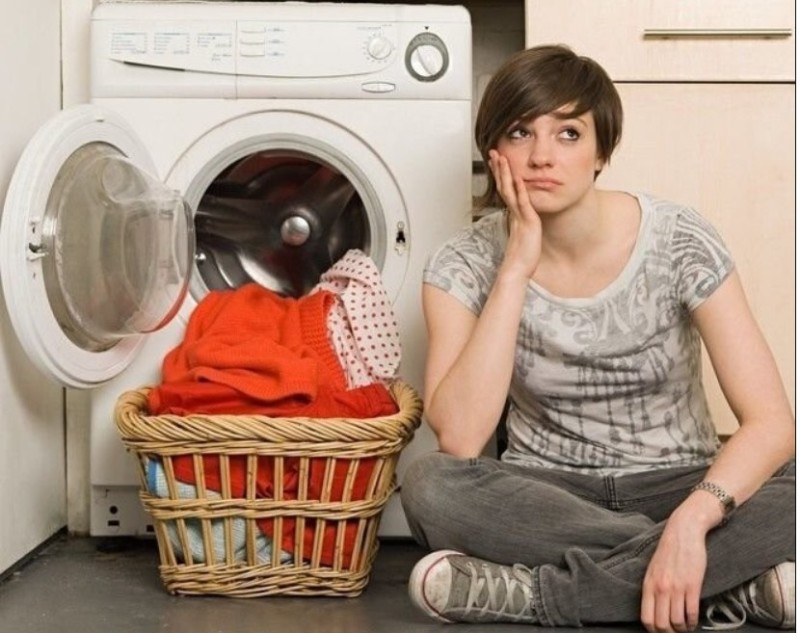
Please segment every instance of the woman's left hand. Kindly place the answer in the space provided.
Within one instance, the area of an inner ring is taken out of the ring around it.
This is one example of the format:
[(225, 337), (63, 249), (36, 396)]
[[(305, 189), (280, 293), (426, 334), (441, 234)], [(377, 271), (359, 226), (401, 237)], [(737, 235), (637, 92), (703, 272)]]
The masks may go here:
[(707, 528), (679, 507), (668, 520), (657, 547), (646, 572), (642, 588), (641, 621), (649, 633), (681, 633), (694, 630), (698, 626), (701, 589), (705, 574), (707, 561), (705, 539)]

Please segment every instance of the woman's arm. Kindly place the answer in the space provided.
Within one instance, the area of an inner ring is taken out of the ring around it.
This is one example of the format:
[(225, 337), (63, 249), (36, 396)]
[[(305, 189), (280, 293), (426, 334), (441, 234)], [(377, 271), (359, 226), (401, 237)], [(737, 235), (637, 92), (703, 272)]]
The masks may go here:
[[(745, 502), (770, 476), (794, 454), (794, 440), (795, 426), (793, 413), (773, 356), (749, 307), (738, 276), (735, 271), (693, 314), (694, 321), (702, 337), (723, 392), (740, 426), (725, 445), (709, 471), (706, 479), (719, 485), (736, 499), (738, 504)], [(714, 496), (697, 491), (694, 495), (703, 495), (714, 506)]]
[(425, 376), (425, 409), (428, 422), (438, 438), (440, 450), (463, 458), (478, 456), (495, 431), (503, 409), (511, 378), (517, 334), (527, 284), (525, 280), (516, 283), (498, 278), (479, 318), (454, 298), (438, 288), (426, 285), (423, 289), (423, 305), (428, 331), (428, 352)]
[[(702, 337), (723, 392), (740, 425), (710, 468), (705, 479), (718, 485), (742, 505), (794, 452), (794, 418), (774, 360), (748, 305), (738, 276), (735, 271), (722, 284), (693, 314), (693, 320)], [(694, 628), (699, 618), (699, 599), (706, 566), (705, 538), (709, 531), (719, 525), (724, 516), (720, 502), (713, 494), (701, 490), (691, 493), (669, 518), (643, 583), (642, 620), (648, 631), (682, 631)]]
[(541, 222), (531, 203), (524, 183), (512, 175), (508, 161), (492, 149), (489, 164), (500, 193), (507, 205), (509, 236), (504, 256), (492, 288), (478, 317), (442, 290), (426, 285), (423, 289), (423, 305), (428, 331), (429, 343), (424, 385), (426, 417), (437, 438), (442, 451), (461, 457), (477, 456), (491, 437), (500, 418), (512, 376), (517, 334), (523, 309), (528, 282), (538, 263), (541, 250)]

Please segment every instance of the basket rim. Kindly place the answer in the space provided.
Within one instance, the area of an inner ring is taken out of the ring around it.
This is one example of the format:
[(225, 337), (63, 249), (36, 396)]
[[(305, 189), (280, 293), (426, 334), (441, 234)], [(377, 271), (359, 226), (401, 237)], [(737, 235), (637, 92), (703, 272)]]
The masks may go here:
[(183, 416), (171, 414), (161, 415), (145, 415), (150, 386), (124, 392), (118, 397), (114, 411), (115, 424), (124, 442), (131, 445), (147, 440), (169, 443), (248, 442), (300, 442), (314, 444), (335, 443), (344, 440), (350, 442), (388, 441), (405, 438), (409, 441), (421, 423), (423, 405), (419, 395), (410, 384), (401, 381), (396, 381), (389, 386), (389, 393), (398, 405), (398, 412), (390, 415), (370, 418), (346, 418), (274, 417), (252, 414), (223, 415), (194, 414)]

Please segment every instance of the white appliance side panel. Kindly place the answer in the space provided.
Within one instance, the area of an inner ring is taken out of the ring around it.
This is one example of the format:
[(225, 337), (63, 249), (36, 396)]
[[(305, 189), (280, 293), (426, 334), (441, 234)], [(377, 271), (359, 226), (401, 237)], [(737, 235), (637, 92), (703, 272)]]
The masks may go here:
[[(10, 325), (4, 301), (0, 298), (0, 398), (4, 412), (0, 420), (0, 491), (0, 544), (0, 573), (6, 570), (62, 527), (66, 522), (64, 434), (63, 421), (63, 391), (59, 385), (47, 381), (30, 363), (23, 352)], [(57, 0), (32, 0), (6, 9), (0, 24), (0, 57), (7, 60), (25, 60), (24, 64), (0, 63), (0, 84), (14, 88), (2, 102), (0, 124), (0, 200), (4, 197), (14, 167), (26, 143), (40, 125), (57, 112), (60, 106), (59, 47), (60, 10)]]
[[(224, 101), (192, 101), (191, 117), (185, 110), (186, 101), (168, 100), (158, 104), (134, 100), (95, 100), (123, 114), (150, 149), (160, 175), (164, 177), (179, 157), (206, 130), (248, 112), (276, 108), (303, 111), (325, 117), (347, 129), (368, 144), (382, 159), (393, 176), (404, 200), (410, 223), (407, 234), (409, 263), (404, 281), (394, 306), (400, 327), (404, 358), (400, 374), (421, 391), (426, 344), (420, 297), (422, 270), (429, 253), (469, 222), (471, 217), (471, 105), (469, 101), (350, 102), (334, 100)], [(125, 372), (113, 381), (95, 390), (92, 406), (92, 484), (96, 492), (108, 486), (139, 486), (131, 455), (126, 455), (109, 415), (120, 392), (157, 381), (162, 356), (181, 340), (183, 325), (176, 322), (146, 344), (139, 359)], [(412, 443), (403, 453), (397, 470), (400, 479), (407, 463), (415, 456), (437, 447), (432, 432), (423, 424)], [(381, 534), (388, 536), (408, 536), (408, 530), (397, 499), (393, 499), (385, 514)], [(163, 127), (156, 124), (162, 120), (183, 121), (182, 125)]]

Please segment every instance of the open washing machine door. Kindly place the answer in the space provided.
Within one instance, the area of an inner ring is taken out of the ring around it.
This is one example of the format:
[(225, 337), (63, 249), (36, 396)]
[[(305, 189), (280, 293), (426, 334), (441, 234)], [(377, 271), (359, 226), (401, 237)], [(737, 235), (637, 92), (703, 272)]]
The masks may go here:
[(66, 386), (88, 389), (117, 375), (131, 363), (146, 335), (166, 325), (178, 311), (188, 288), (194, 254), (194, 230), (191, 210), (180, 194), (156, 179), (153, 161), (143, 144), (122, 118), (107, 109), (86, 105), (65, 110), (43, 125), (25, 148), (11, 179), (0, 223), (0, 278), (11, 322), (28, 356), (41, 370)]

